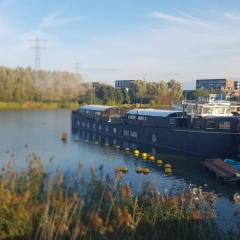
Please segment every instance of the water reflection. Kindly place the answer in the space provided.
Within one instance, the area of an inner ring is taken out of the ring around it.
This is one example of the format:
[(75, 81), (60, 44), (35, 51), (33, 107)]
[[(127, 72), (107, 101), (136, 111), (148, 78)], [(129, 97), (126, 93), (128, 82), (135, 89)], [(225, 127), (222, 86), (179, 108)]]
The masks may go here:
[[(123, 166), (128, 166), (129, 170), (124, 179), (131, 182), (133, 187), (136, 189), (145, 181), (149, 181), (159, 186), (161, 192), (167, 191), (173, 194), (186, 188), (191, 184), (205, 186), (208, 191), (215, 191), (218, 195), (218, 200), (217, 205), (219, 212), (219, 222), (223, 218), (229, 222), (225, 225), (231, 226), (237, 220), (233, 213), (240, 210), (240, 206), (233, 203), (232, 198), (233, 194), (240, 190), (235, 186), (221, 185), (204, 171), (201, 162), (203, 159), (188, 155), (183, 155), (149, 145), (141, 146), (136, 142), (124, 141), (116, 136), (109, 136), (96, 134), (91, 134), (87, 131), (83, 132), (79, 131), (71, 133), (70, 114), (70, 110), (42, 111), (44, 110), (32, 110), (28, 111), (0, 111), (0, 168), (10, 159), (14, 161), (16, 168), (20, 170), (25, 164), (25, 159), (28, 154), (33, 152), (41, 155), (45, 163), (46, 169), (53, 170), (59, 167), (66, 172), (73, 172), (77, 170), (80, 162), (83, 164), (84, 172), (88, 177), (90, 167), (94, 167), (99, 168), (102, 164), (104, 174), (109, 173), (113, 176), (115, 175), (114, 168), (116, 165)], [(170, 163), (173, 167), (173, 171), (171, 175), (167, 175), (164, 171), (163, 166), (158, 166), (153, 162), (135, 156), (131, 153), (126, 153), (122, 150), (126, 147), (144, 152), (155, 155), (166, 163)], [(138, 174), (135, 171), (137, 167), (147, 167), (151, 169), (152, 173), (148, 175)], [(68, 142), (64, 143), (60, 140), (64, 131), (67, 131), (70, 138)], [(54, 157), (54, 164), (49, 164), (49, 159)], [(121, 146), (121, 151), (116, 151), (115, 146)], [(103, 147), (107, 142), (111, 147)], [(88, 142), (84, 143), (87, 138)]]

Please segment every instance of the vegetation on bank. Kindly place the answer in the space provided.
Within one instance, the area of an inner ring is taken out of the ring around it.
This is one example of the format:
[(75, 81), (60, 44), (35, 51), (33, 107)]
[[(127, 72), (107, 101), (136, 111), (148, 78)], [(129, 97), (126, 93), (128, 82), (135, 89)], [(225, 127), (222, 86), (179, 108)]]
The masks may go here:
[(28, 102), (0, 102), (0, 110), (9, 110), (28, 109), (59, 109), (64, 108), (75, 109), (79, 107), (79, 106), (78, 102), (74, 101), (68, 102), (68, 101), (50, 102), (32, 102), (26, 101)]
[(139, 80), (130, 89), (116, 90), (113, 86), (106, 84), (100, 84), (95, 87), (92, 86), (92, 83), (83, 83), (81, 80), (81, 75), (66, 72), (54, 71), (42, 71), (36, 72), (29, 68), (24, 68), (18, 67), (14, 69), (0, 66), (0, 102), (16, 102), (16, 104), (20, 102), (60, 102), (64, 101), (68, 102), (77, 101), (80, 103), (107, 104), (111, 105), (122, 104), (123, 102), (132, 103), (169, 105), (174, 100), (180, 99), (182, 95), (182, 90), (181, 85), (178, 81), (172, 80), (170, 81), (150, 82)]
[(27, 157), (27, 167), (20, 172), (14, 171), (11, 161), (2, 168), (0, 175), (0, 239), (100, 239), (180, 239), (193, 240), (208, 239), (239, 239), (240, 234), (234, 233), (227, 235), (214, 225), (216, 197), (214, 193), (204, 192), (200, 189), (191, 189), (176, 196), (170, 196), (166, 194), (161, 194), (151, 183), (146, 182), (138, 192), (134, 193), (130, 184), (123, 181), (123, 175), (117, 172), (115, 180), (108, 175), (104, 175), (102, 168), (98, 170), (90, 169), (89, 179), (83, 178), (83, 168), (80, 163), (77, 174), (63, 176), (59, 169), (54, 173), (50, 173), (44, 169), (41, 159), (36, 155), (32, 154)]

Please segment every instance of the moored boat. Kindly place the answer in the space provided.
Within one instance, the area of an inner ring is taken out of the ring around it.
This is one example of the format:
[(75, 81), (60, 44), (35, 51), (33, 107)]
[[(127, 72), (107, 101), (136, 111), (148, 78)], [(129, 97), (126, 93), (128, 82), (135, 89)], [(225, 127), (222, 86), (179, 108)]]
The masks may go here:
[[(112, 141), (112, 145), (121, 145), (122, 141), (133, 143), (135, 147), (138, 144), (147, 144), (149, 145), (187, 153), (209, 157), (224, 157), (237, 156), (240, 152), (240, 117), (236, 116), (205, 116), (207, 117), (197, 116), (193, 117), (189, 116), (183, 111), (169, 110), (143, 109), (128, 109), (109, 106), (93, 105), (86, 105), (75, 111), (72, 111), (72, 130), (86, 132), (89, 134), (104, 136), (108, 144)], [(125, 148), (130, 146), (123, 146)]]

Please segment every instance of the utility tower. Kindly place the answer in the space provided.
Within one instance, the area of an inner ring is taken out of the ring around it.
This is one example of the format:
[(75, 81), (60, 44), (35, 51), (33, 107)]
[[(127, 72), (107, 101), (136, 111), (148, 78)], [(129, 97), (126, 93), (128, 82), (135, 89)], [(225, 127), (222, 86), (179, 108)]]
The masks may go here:
[(37, 38), (29, 40), (32, 44), (31, 48), (35, 50), (35, 58), (34, 63), (35, 79), (35, 84), (38, 83), (39, 83), (39, 77), (40, 65), (41, 67), (40, 62), (41, 64), (40, 57), (40, 53), (41, 49), (46, 48), (42, 46), (42, 43), (47, 41), (43, 39), (41, 39), (37, 37)]
[(75, 73), (78, 77), (80, 74), (80, 62), (75, 62), (73, 63), (74, 67)]

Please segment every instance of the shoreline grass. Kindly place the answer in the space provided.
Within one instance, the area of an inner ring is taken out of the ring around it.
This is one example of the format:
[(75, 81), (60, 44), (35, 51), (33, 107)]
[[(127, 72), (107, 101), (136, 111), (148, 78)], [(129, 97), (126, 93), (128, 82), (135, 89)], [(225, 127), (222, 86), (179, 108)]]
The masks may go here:
[[(76, 109), (80, 107), (79, 103), (75, 101), (58, 101), (54, 102), (48, 101), (50, 102), (39, 101), (35, 101), (15, 102), (1, 102), (0, 100), (0, 111), (3, 110), (18, 110), (37, 109), (64, 109)], [(153, 105), (149, 104), (129, 104), (125, 105), (117, 104), (118, 105), (113, 105), (118, 107), (135, 108), (147, 108), (166, 109), (171, 109), (171, 106), (167, 105), (161, 105), (157, 104)]]
[(31, 101), (27, 101), (25, 102), (0, 102), (0, 110), (9, 110), (34, 109), (64, 109), (62, 108), (69, 109), (77, 109), (79, 106), (80, 105), (76, 102), (66, 102), (62, 101), (56, 102), (39, 102)]
[(83, 168), (80, 163), (77, 174), (63, 176), (59, 169), (53, 174), (45, 170), (41, 158), (33, 153), (27, 157), (27, 166), (20, 172), (14, 171), (11, 161), (5, 165), (0, 173), (0, 239), (47, 239), (147, 239), (175, 239), (187, 240), (214, 239), (218, 240), (225, 239), (240, 239), (238, 233), (230, 235), (223, 233), (214, 223), (216, 213), (215, 209), (216, 197), (214, 193), (203, 192), (200, 188), (190, 189), (175, 196), (170, 196), (161, 193), (149, 182), (144, 183), (139, 191), (134, 194), (130, 183), (124, 183), (122, 174), (116, 174), (116, 178), (112, 179), (109, 175), (103, 175), (102, 170), (89, 169), (89, 179), (83, 178)]

